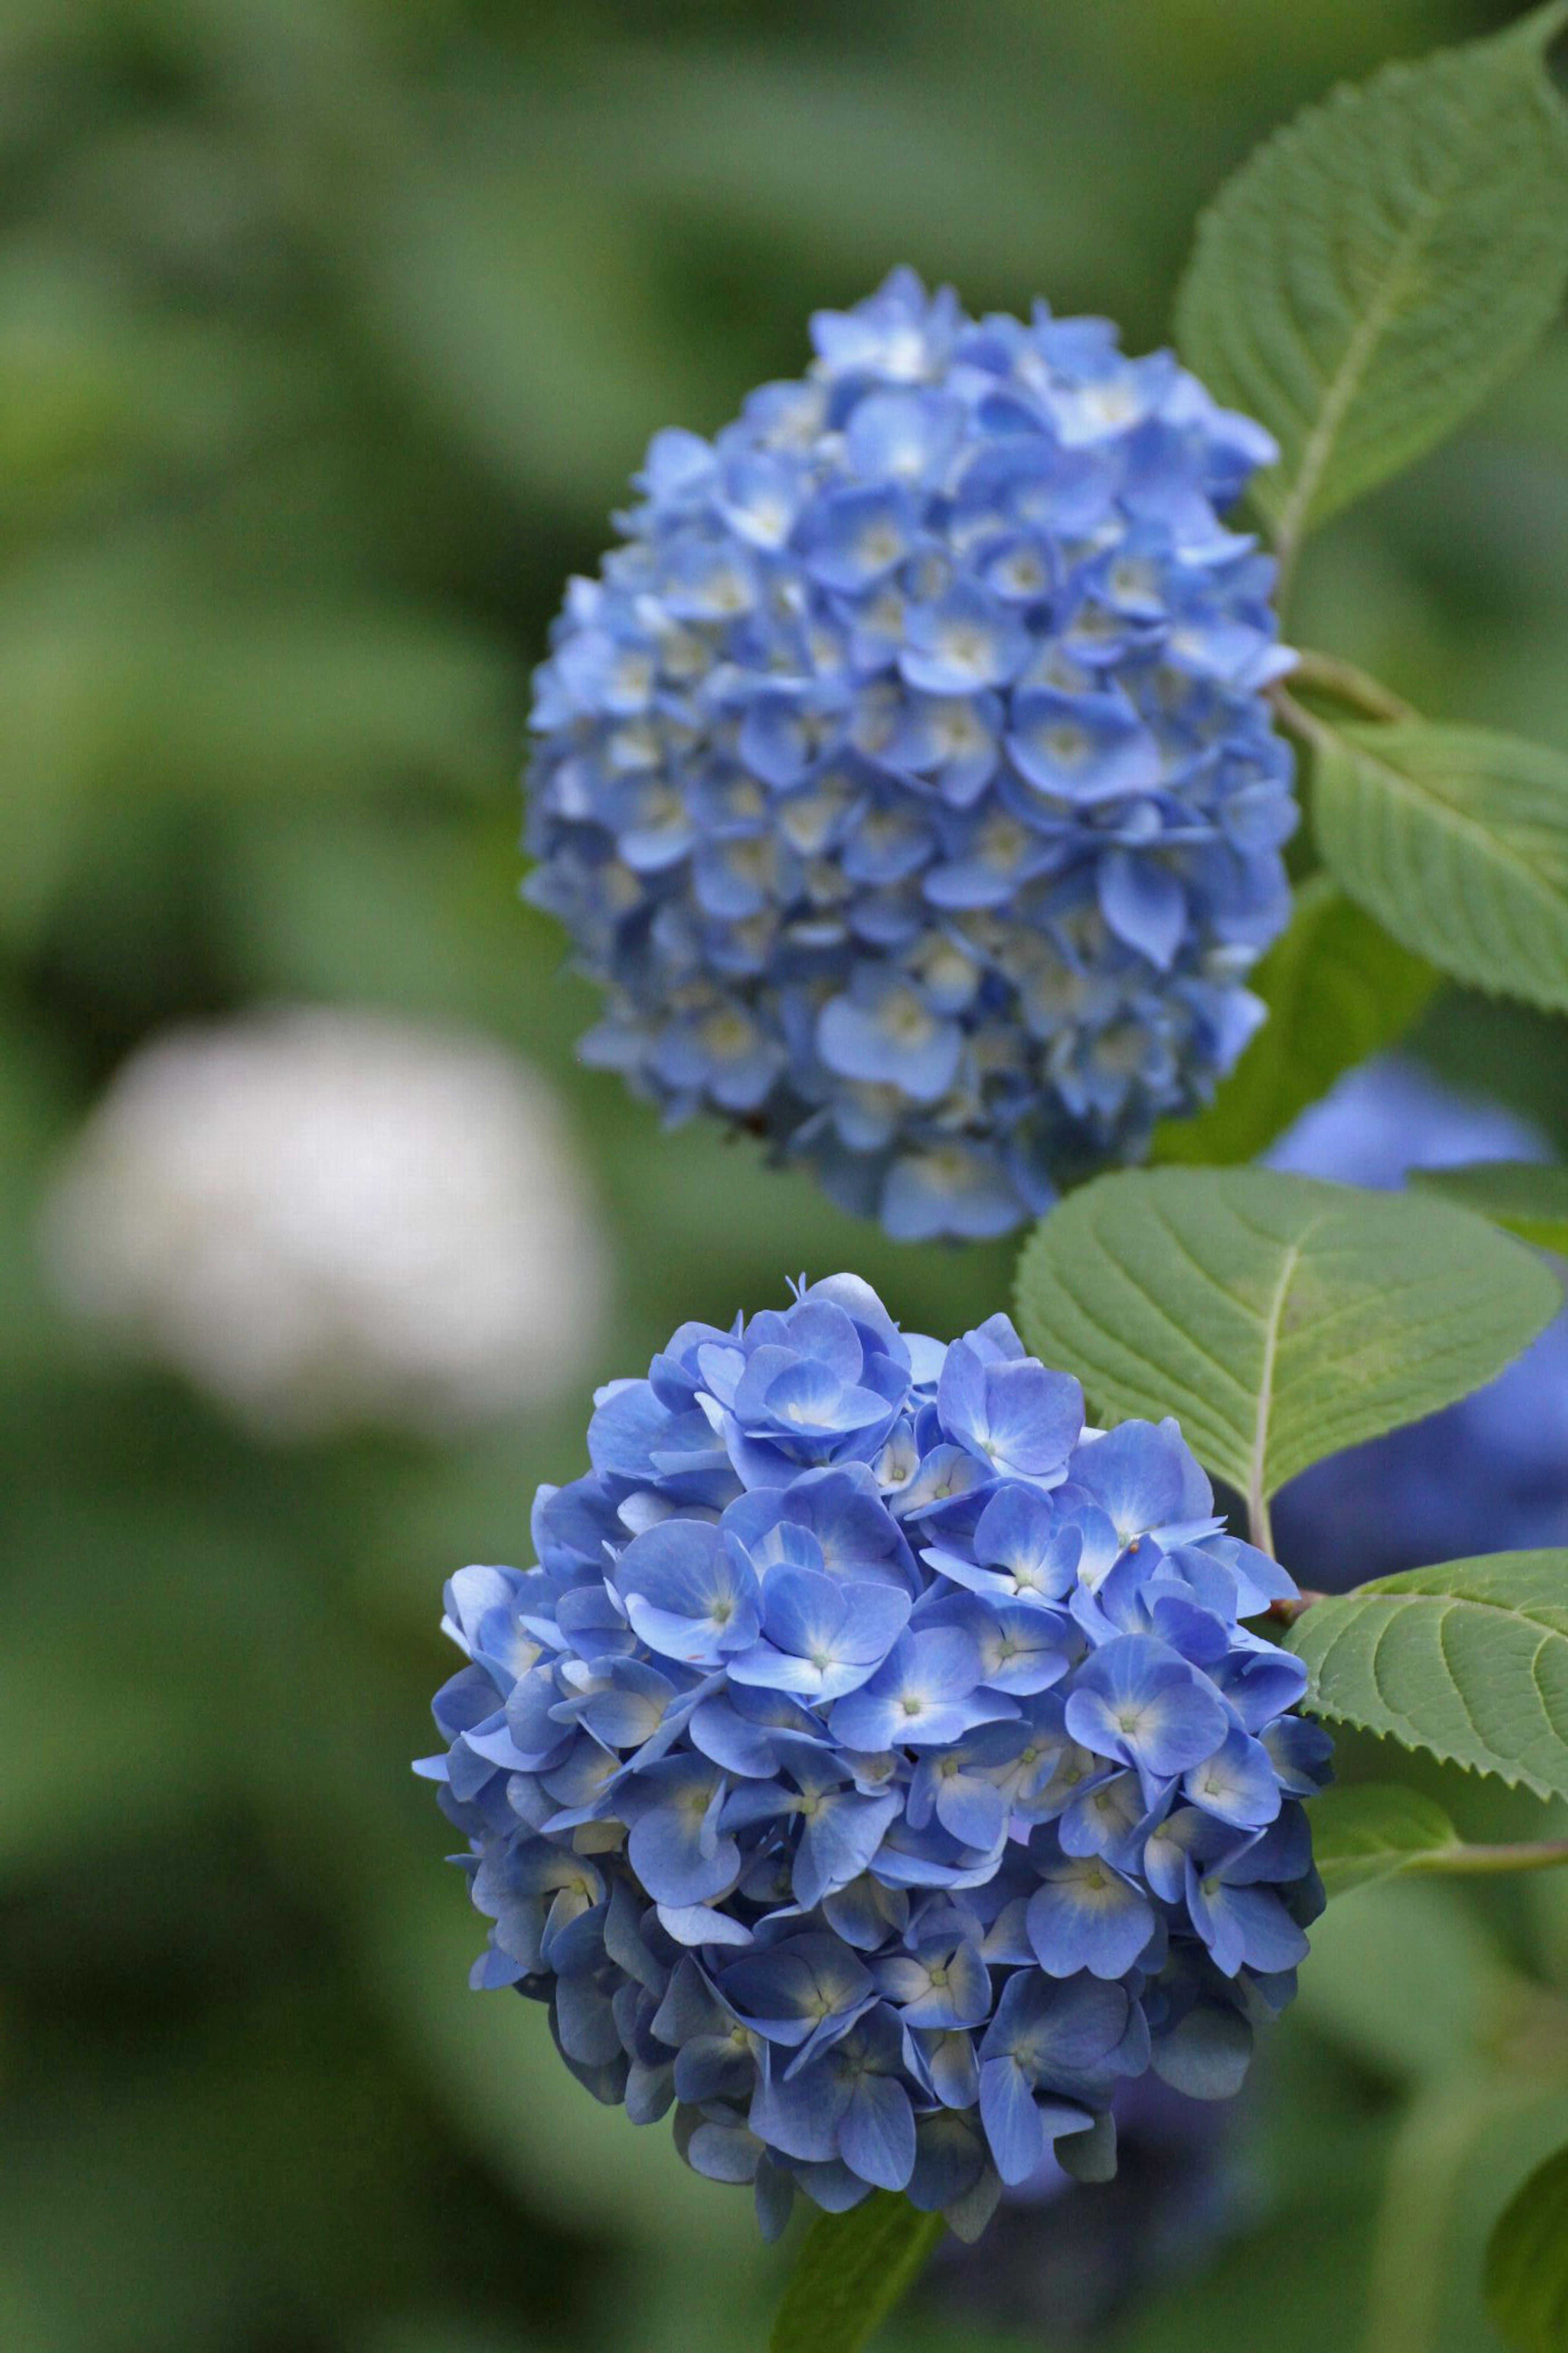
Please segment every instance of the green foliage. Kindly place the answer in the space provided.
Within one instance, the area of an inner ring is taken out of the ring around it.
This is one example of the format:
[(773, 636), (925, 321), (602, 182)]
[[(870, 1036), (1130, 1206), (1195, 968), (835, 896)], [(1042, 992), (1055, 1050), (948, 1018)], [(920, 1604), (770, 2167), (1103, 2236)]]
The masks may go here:
[(1367, 1783), (1331, 1788), (1310, 1803), (1314, 1859), (1331, 1897), (1390, 1878), (1430, 1853), (1459, 1846), (1457, 1833), (1442, 1808), (1421, 1793), (1401, 1785)]
[(1300, 2014), (1317, 2034), (1340, 2040), (1376, 2078), (1410, 2084), (1436, 2084), (1483, 2040), (1510, 1983), (1504, 1956), (1488, 1925), (1452, 1886), (1436, 1879), (1414, 1879), (1366, 1887), (1354, 1903), (1333, 1903), (1310, 1929), (1311, 1955), (1300, 1978)]
[(1346, 896), (1331, 877), (1317, 873), (1299, 887), (1289, 930), (1259, 963), (1250, 985), (1268, 1008), (1268, 1018), (1209, 1107), (1192, 1119), (1165, 1121), (1155, 1134), (1154, 1159), (1186, 1165), (1232, 1165), (1252, 1160), (1283, 1132), (1301, 1110), (1322, 1095), (1343, 1071), (1400, 1039), (1426, 1006), (1437, 982), (1431, 966), (1396, 943)]
[(1490, 2316), (1510, 2344), (1523, 2353), (1562, 2353), (1568, 2341), (1568, 2147), (1563, 2147), (1538, 2168), (1510, 2200), (1493, 2230), (1485, 2258), (1485, 2292)]
[(1568, 1010), (1568, 756), (1489, 730), (1415, 723), (1330, 727), (1315, 722), (1314, 828), (1321, 853), (1346, 892), (1405, 945), (1462, 981), (1558, 1010)]
[(1163, 1170), (1110, 1175), (1072, 1193), (1038, 1228), (1024, 1251), (1016, 1284), (1021, 1327), (1030, 1346), (1049, 1362), (1078, 1373), (1093, 1404), (1113, 1419), (1175, 1414), (1205, 1466), (1258, 1504), (1310, 1462), (1448, 1403), (1493, 1377), (1539, 1333), (1560, 1302), (1559, 1286), (1540, 1261), (1479, 1219), (1445, 1203), (1368, 1193), (1260, 1170)]
[(913, 2281), (945, 2229), (941, 2214), (921, 2213), (900, 2193), (876, 2191), (859, 2205), (842, 2214), (822, 2213), (811, 2221), (773, 2329), (772, 2353), (858, 2353)]
[(1497, 2353), (1498, 2341), (1488, 2324), (1480, 2289), (1488, 2221), (1506, 2189), (1568, 2130), (1568, 2109), (1539, 2059), (1511, 2055), (1501, 2063), (1483, 2047), (1420, 2090), (1402, 2120), (1393, 2145), (1378, 2221), (1363, 2344), (1382, 2353)]
[(1568, 274), (1568, 121), (1542, 70), (1542, 49), (1559, 16), (1553, 8), (1500, 37), (1383, 70), (1363, 88), (1340, 90), (1272, 137), (1226, 185), (1205, 217), (1178, 305), (1178, 340), (1184, 357), (1219, 397), (1261, 418), (1281, 443), (1281, 462), (1257, 488), (1282, 547), (1418, 457), (1450, 431), (1524, 359), (1558, 307)]
[(1467, 1768), (1530, 1788), (1537, 1797), (1568, 1796), (1568, 1551), (1536, 1551), (1488, 1556), (1376, 1579), (1352, 1593), (1316, 1600), (1291, 1630), (1288, 1644), (1310, 1669), (1310, 1710), (1329, 1721), (1350, 1724)]
[(1458, 1203), (1541, 1248), (1568, 1256), (1568, 1167), (1531, 1162), (1497, 1161), (1477, 1163), (1438, 1170), (1413, 1172), (1412, 1182), (1420, 1189)]

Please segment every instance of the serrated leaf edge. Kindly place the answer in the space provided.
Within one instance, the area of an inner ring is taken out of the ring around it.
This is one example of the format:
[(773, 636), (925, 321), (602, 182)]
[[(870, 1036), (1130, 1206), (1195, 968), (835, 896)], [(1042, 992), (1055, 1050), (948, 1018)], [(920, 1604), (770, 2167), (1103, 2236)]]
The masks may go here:
[[(1343, 1626), (1332, 1635), (1315, 1668), (1309, 1664), (1310, 1682), (1308, 1697), (1301, 1703), (1303, 1712), (1393, 1740), (1409, 1753), (1438, 1757), (1439, 1760), (1482, 1778), (1496, 1778), (1510, 1788), (1523, 1788), (1543, 1800), (1568, 1795), (1568, 1788), (1559, 1789), (1520, 1763), (1510, 1771), (1502, 1764), (1478, 1765), (1468, 1759), (1448, 1756), (1418, 1736), (1407, 1737), (1397, 1723), (1375, 1723), (1352, 1709), (1323, 1703), (1319, 1685), (1333, 1651), (1357, 1621), (1348, 1616)], [(1394, 1585), (1392, 1580), (1376, 1580), (1346, 1595), (1328, 1598), (1352, 1604), (1371, 1599), (1415, 1599), (1436, 1603), (1441, 1609), (1458, 1607), (1493, 1609), (1510, 1620), (1534, 1622), (1529, 1612), (1469, 1596), (1426, 1592)], [(1374, 1639), (1366, 1671), (1377, 1686), (1377, 1656), (1397, 1620), (1391, 1616)], [(1491, 1746), (1476, 1723), (1461, 1684), (1449, 1672), (1453, 1691), (1480, 1746)], [(1409, 1724), (1408, 1715), (1389, 1704), (1388, 1715)], [(1564, 1640), (1559, 1630), (1551, 1627), (1546, 1633)], [(1288, 1637), (1285, 1646), (1300, 1656)], [(1568, 1747), (1568, 1735), (1557, 1735)], [(1545, 1644), (1537, 1645), (1537, 1660)]]
[[(1239, 177), (1294, 146), (1318, 120), (1357, 107), (1379, 90), (1385, 91), (1432, 69), (1447, 67), (1481, 50), (1530, 50), (1542, 67), (1540, 94), (1555, 105), (1555, 95), (1544, 71), (1544, 48), (1568, 18), (1568, 4), (1557, 10), (1550, 6), (1497, 33), (1469, 42), (1446, 45), (1419, 58), (1389, 60), (1360, 83), (1343, 79), (1307, 104), (1258, 144), (1200, 211), (1192, 252), (1177, 289), (1174, 306), (1176, 346), (1186, 359), (1184, 331), (1194, 282), (1207, 252), (1225, 228), (1224, 211)], [(1393, 305), (1379, 296), (1352, 333), (1331, 376), (1324, 378), (1325, 397), (1315, 425), (1310, 425), (1294, 400), (1288, 401), (1307, 430), (1293, 480), (1287, 491), (1280, 463), (1268, 469), (1263, 479), (1278, 482), (1284, 494), (1271, 525), (1284, 587), (1289, 577), (1297, 547), (1310, 523), (1312, 500), (1324, 476), (1338, 429), (1350, 406)], [(1498, 375), (1478, 393), (1478, 404), (1504, 379)], [(1267, 501), (1253, 492), (1254, 501), (1267, 514)], [(1400, 240), (1402, 255), (1410, 241), (1408, 235)], [(1364, 333), (1375, 318), (1375, 334)], [(1332, 410), (1332, 432), (1324, 432)], [(1353, 356), (1356, 367), (1346, 380)], [(1428, 217), (1440, 205), (1426, 207)]]

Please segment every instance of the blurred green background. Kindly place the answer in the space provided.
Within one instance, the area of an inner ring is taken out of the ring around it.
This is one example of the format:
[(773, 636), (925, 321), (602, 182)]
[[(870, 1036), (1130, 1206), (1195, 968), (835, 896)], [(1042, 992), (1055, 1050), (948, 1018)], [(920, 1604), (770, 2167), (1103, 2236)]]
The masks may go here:
[[(70, 1139), (122, 1058), (168, 1025), (276, 1001), (357, 1004), (488, 1034), (557, 1081), (615, 1263), (594, 1377), (637, 1372), (676, 1322), (775, 1302), (786, 1273), (853, 1263), (913, 1326), (956, 1331), (1005, 1297), (1010, 1252), (901, 1250), (706, 1131), (672, 1134), (571, 1056), (588, 1007), (547, 923), (516, 903), (516, 782), (530, 671), (565, 575), (591, 567), (652, 429), (717, 427), (754, 381), (800, 370), (809, 309), (858, 299), (898, 259), (956, 282), (969, 306), (1108, 311), (1137, 350), (1163, 340), (1194, 209), (1259, 134), (1331, 81), (1517, 13), (1449, 0), (0, 0), (0, 1440), (7, 1594), (0, 1666), (0, 2347), (16, 2353), (728, 2353), (761, 2345), (784, 2256), (757, 2247), (745, 2198), (686, 2175), (667, 2139), (596, 2108), (557, 2063), (542, 2011), (464, 1988), (479, 1934), (409, 1757), (428, 1746), (440, 1578), (466, 1558), (524, 1559), (532, 1487), (581, 1469), (585, 1397), (441, 1444), (388, 1431), (288, 1445), (257, 1440), (177, 1379), (112, 1358), (52, 1305), (36, 1240), (38, 1204)], [(1337, 1906), (1240, 2113), (1121, 2192), (1078, 2191), (936, 2274), (887, 2343), (977, 2353), (1010, 2346), (1485, 2353), (1477, 2255), (1490, 2214), (1533, 2159), (1568, 2134), (1568, 1885), (1547, 1874), (1489, 1898), (1412, 1886)], [(1310, 552), (1290, 633), (1363, 660), (1418, 702), (1568, 744), (1568, 332), (1476, 427)], [(1430, 1057), (1516, 1102), (1568, 1145), (1568, 1058), (1563, 1029), (1449, 995), (1423, 1032)], [(1472, 1836), (1533, 1827), (1531, 1810), (1463, 1782), (1443, 1793)]]

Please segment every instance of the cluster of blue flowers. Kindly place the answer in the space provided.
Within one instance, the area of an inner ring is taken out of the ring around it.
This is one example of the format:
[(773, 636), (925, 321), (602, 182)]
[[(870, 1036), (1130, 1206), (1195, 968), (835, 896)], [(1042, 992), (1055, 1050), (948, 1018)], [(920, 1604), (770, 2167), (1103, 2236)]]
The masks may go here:
[(841, 1274), (732, 1329), (683, 1325), (647, 1375), (602, 1390), (588, 1434), (592, 1472), (536, 1499), (533, 1568), (469, 1567), (449, 1583), (447, 1628), (470, 1660), (435, 1703), (447, 1752), (424, 1766), (468, 1840), (473, 1902), (494, 1924), (473, 1981), (546, 2000), (562, 2056), (590, 2090), (646, 2123), (671, 2109), (680, 2150), (706, 2176), (753, 2183), (763, 2229), (781, 2229), (795, 2188), (832, 2211), (886, 2186), (972, 2233), (1047, 2154), (1092, 2179), (1113, 2169), (1116, 2086), (1149, 2069), (1200, 2096), (1232, 2093), (1246, 2072), (1253, 2024), (1288, 2001), (1320, 1897), (1301, 1800), (1327, 1778), (1329, 1740), (1291, 1711), (1306, 1683), (1299, 1662), (1241, 1624), (1296, 1589), (1273, 1560), (1223, 1531), (1207, 1482), (1173, 1421), (1086, 1430), (1079, 1384), (1031, 1359), (1000, 1314), (950, 1346), (900, 1332), (866, 1283)]
[(607, 1017), (584, 1047), (679, 1119), (710, 1109), (810, 1165), (837, 1198), (905, 1239), (994, 1236), (1047, 1207), (1064, 1176), (1142, 1150), (1154, 1120), (1205, 1101), (1261, 1018), (1243, 977), (1289, 913), (1280, 848), (1295, 824), (1290, 761), (1262, 691), (1291, 663), (1277, 641), (1271, 559), (1219, 519), (1275, 447), (1258, 426), (1220, 408), (1169, 353), (1128, 361), (1106, 321), (969, 317), (902, 270), (855, 311), (815, 318), (816, 364), (805, 381), (764, 385), (711, 443), (679, 430), (658, 435), (600, 581), (575, 580), (537, 682), (528, 895), (564, 921), (583, 967), (607, 989)]

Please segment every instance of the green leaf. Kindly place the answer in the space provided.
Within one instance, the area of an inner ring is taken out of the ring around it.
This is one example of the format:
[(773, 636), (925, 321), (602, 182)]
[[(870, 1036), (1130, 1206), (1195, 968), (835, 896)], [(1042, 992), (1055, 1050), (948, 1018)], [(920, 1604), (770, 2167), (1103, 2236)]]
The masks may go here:
[(1474, 1845), (1461, 1841), (1443, 1809), (1420, 1792), (1396, 1784), (1356, 1784), (1331, 1788), (1309, 1802), (1315, 1860), (1330, 1897), (1408, 1872), (1458, 1875), (1495, 1875), (1568, 1867), (1568, 1840)]
[(1485, 2260), (1485, 2295), (1491, 2317), (1502, 2335), (1522, 2353), (1561, 2353), (1568, 2344), (1568, 2147), (1563, 2147), (1533, 2172), (1504, 2210), (1492, 2232)]
[(1259, 963), (1249, 985), (1269, 1008), (1269, 1017), (1207, 1109), (1189, 1119), (1165, 1121), (1155, 1133), (1153, 1158), (1165, 1163), (1230, 1165), (1250, 1161), (1286, 1129), (1301, 1110), (1322, 1096), (1342, 1072), (1404, 1035), (1436, 987), (1436, 974), (1352, 902), (1331, 876), (1318, 873), (1300, 886), (1289, 930)]
[(1303, 1661), (1312, 1680), (1307, 1707), (1330, 1721), (1346, 1723), (1546, 1797), (1568, 1795), (1568, 1551), (1534, 1551), (1476, 1557), (1378, 1579), (1348, 1595), (1317, 1599), (1291, 1629), (1286, 1644)]
[(1456, 1831), (1442, 1808), (1418, 1792), (1398, 1784), (1363, 1784), (1331, 1788), (1309, 1803), (1314, 1859), (1330, 1898), (1379, 1882), (1410, 1867), (1423, 1856), (1459, 1847)]
[(1557, 752), (1489, 731), (1426, 724), (1329, 726), (1315, 722), (1314, 828), (1321, 854), (1348, 893), (1409, 949), (1462, 981), (1556, 1010), (1568, 1010), (1568, 759)]
[(1477, 1162), (1441, 1170), (1413, 1170), (1410, 1182), (1420, 1189), (1458, 1203), (1542, 1249), (1568, 1256), (1568, 1168), (1554, 1165), (1515, 1161)]
[(801, 2248), (770, 2337), (772, 2353), (857, 2353), (912, 2283), (945, 2229), (942, 2215), (921, 2213), (900, 2193), (879, 2191), (845, 2214), (822, 2213), (813, 2221)]
[(1255, 485), (1282, 548), (1436, 444), (1521, 363), (1555, 311), (1568, 277), (1568, 121), (1544, 73), (1542, 50), (1559, 16), (1553, 9), (1490, 39), (1384, 69), (1362, 88), (1340, 89), (1268, 140), (1227, 184), (1205, 216), (1177, 306), (1180, 351), (1216, 396), (1258, 417), (1279, 440), (1282, 459)]
[(1431, 1411), (1490, 1379), (1542, 1330), (1561, 1303), (1561, 1289), (1542, 1260), (1469, 1213), (1434, 1200), (1369, 1192), (1257, 1169), (1170, 1169), (1111, 1174), (1075, 1191), (1037, 1229), (1021, 1259), (1016, 1290), (1022, 1333), (1044, 1361), (1079, 1374), (1098, 1409), (1113, 1419), (1175, 1414), (1205, 1465), (1246, 1495), (1261, 1500), (1318, 1459)]

